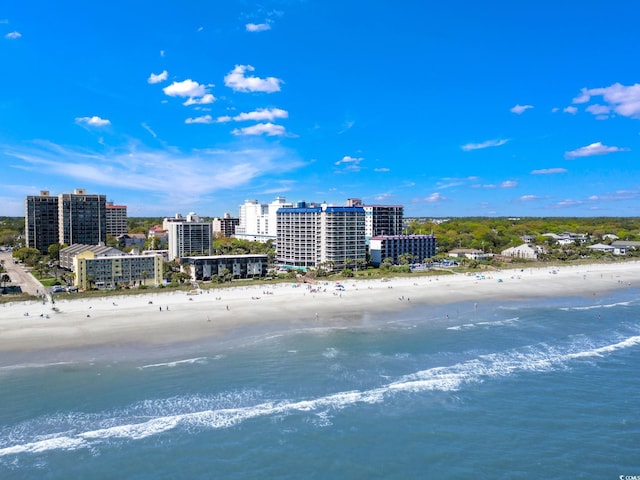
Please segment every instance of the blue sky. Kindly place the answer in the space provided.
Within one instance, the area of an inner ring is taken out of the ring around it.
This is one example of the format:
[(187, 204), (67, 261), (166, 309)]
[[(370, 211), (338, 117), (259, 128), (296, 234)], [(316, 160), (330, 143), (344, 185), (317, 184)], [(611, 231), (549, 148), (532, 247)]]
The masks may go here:
[(203, 216), (235, 215), (245, 198), (270, 203), (275, 197), (342, 204), (351, 196), (370, 204), (403, 204), (406, 216), (637, 216), (640, 196), (640, 63), (638, 59), (640, 3), (634, 0), (584, 1), (342, 1), (327, 0), (203, 1), (111, 1), (107, 2), (6, 0), (0, 6), (0, 215), (24, 215), (24, 197), (45, 189), (56, 195), (81, 187), (128, 207), (129, 216), (166, 216), (194, 211)]

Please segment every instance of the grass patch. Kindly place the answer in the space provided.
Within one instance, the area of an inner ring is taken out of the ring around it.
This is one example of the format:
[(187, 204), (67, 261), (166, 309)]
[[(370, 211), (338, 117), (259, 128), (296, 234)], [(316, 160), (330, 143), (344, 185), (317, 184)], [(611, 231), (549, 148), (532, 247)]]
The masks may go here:
[(41, 301), (41, 299), (35, 296), (25, 293), (21, 293), (19, 294), (4, 294), (0, 295), (0, 304), (6, 304), (16, 302), (39, 301)]

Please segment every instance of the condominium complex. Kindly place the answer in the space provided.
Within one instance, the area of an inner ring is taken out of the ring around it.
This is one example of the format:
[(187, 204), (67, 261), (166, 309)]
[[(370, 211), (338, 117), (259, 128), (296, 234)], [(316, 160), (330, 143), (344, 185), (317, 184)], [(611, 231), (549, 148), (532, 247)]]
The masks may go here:
[(299, 267), (312, 267), (325, 266), (330, 269), (343, 269), (348, 263), (367, 259), (364, 230), (364, 209), (359, 206), (348, 206), (308, 205), (303, 202), (294, 207), (280, 208), (277, 212), (277, 260), (284, 265)]
[(403, 230), (403, 217), (404, 207), (401, 205), (364, 205), (361, 200), (356, 198), (350, 198), (347, 203), (350, 206), (362, 206), (365, 213), (365, 235), (368, 241), (372, 237), (382, 235), (401, 235)]
[(58, 221), (58, 196), (50, 196), (49, 191), (41, 191), (39, 196), (27, 196), (25, 202), (25, 224), (26, 246), (30, 248), (34, 248), (43, 253), (47, 253), (48, 247), (53, 244), (57, 244), (59, 236)]
[(424, 259), (433, 257), (436, 252), (436, 238), (432, 235), (398, 235), (390, 236), (385, 235), (370, 238), (369, 248), (371, 265), (378, 266), (387, 258), (393, 259), (393, 264), (398, 264), (401, 255), (411, 254), (413, 262), (422, 262)]
[(50, 196), (48, 191), (41, 191), (39, 196), (27, 196), (25, 203), (25, 226), (27, 241), (27, 246), (46, 252), (49, 246), (56, 243), (70, 245), (74, 243), (97, 244), (106, 242), (106, 197), (103, 195), (87, 194), (84, 189), (77, 189), (71, 194), (61, 194), (56, 197)]
[(176, 214), (174, 218), (165, 218), (163, 222), (163, 229), (168, 232), (168, 257), (170, 261), (182, 257), (193, 255), (210, 255), (212, 251), (212, 223), (202, 221), (199, 216), (192, 212), (185, 217), (180, 214)]
[(239, 218), (233, 218), (229, 213), (225, 213), (221, 219), (217, 217), (213, 219), (212, 224), (213, 231), (214, 235), (221, 235), (225, 237), (230, 237), (234, 236), (236, 232), (236, 228), (239, 224), (240, 221)]
[(274, 201), (268, 204), (261, 204), (256, 200), (247, 200), (240, 206), (239, 215), (239, 222), (235, 230), (235, 237), (241, 239), (253, 241), (266, 242), (270, 240), (275, 240), (277, 236), (277, 210), (284, 207), (292, 207), (293, 204), (287, 203), (285, 197), (277, 197)]
[(87, 250), (74, 256), (73, 262), (74, 280), (74, 285), (81, 289), (94, 288), (115, 288), (121, 286), (135, 286), (151, 284), (158, 285), (162, 282), (162, 255), (132, 255), (122, 254), (118, 256), (101, 256), (90, 250)]
[[(256, 276), (261, 277), (267, 273), (268, 255), (264, 254), (247, 254), (245, 255), (227, 255), (184, 257), (180, 258), (181, 270), (188, 271), (193, 281), (200, 280), (208, 281), (218, 276), (224, 276), (226, 272), (234, 278), (251, 278)], [(188, 269), (184, 268), (188, 264)]]
[(124, 205), (116, 205), (112, 202), (107, 202), (106, 207), (106, 227), (107, 235), (117, 237), (128, 233), (127, 218), (127, 207)]
[(69, 245), (76, 243), (93, 244), (106, 243), (106, 195), (87, 194), (85, 189), (77, 189), (71, 194), (59, 194), (58, 199), (58, 211), (59, 243)]
[(72, 271), (74, 267), (74, 260), (77, 255), (89, 251), (91, 251), (95, 257), (118, 256), (124, 254), (121, 250), (103, 245), (75, 244), (61, 249), (59, 253), (59, 267)]

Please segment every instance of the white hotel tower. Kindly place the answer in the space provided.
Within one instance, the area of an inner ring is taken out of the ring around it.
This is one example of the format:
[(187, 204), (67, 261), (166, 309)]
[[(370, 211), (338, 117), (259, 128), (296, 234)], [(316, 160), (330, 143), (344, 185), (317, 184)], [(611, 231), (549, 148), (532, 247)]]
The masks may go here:
[(277, 218), (276, 214), (279, 209), (285, 207), (292, 207), (293, 203), (287, 203), (285, 197), (277, 197), (274, 201), (268, 204), (261, 204), (256, 200), (247, 200), (240, 206), (239, 213), (239, 223), (235, 230), (235, 238), (253, 241), (266, 242), (269, 240), (276, 240), (277, 234)]

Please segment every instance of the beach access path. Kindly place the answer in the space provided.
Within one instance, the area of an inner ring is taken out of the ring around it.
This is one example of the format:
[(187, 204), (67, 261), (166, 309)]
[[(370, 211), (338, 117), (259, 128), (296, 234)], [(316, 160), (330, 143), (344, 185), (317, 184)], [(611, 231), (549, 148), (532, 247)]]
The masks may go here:
[(3, 265), (13, 284), (18, 284), (21, 288), (22, 292), (25, 293), (36, 296), (44, 294), (46, 289), (39, 280), (38, 280), (29, 272), (25, 268), (23, 264), (19, 263), (14, 263), (14, 259), (11, 252), (0, 252), (0, 260), (4, 261)]

